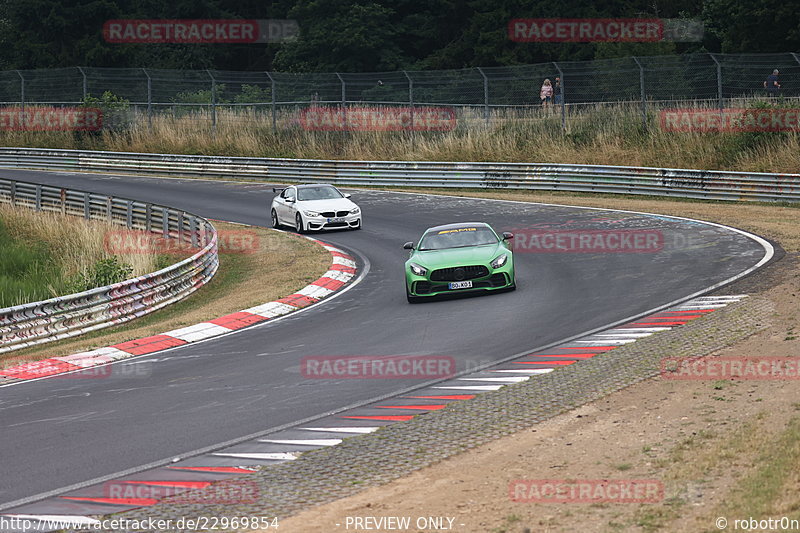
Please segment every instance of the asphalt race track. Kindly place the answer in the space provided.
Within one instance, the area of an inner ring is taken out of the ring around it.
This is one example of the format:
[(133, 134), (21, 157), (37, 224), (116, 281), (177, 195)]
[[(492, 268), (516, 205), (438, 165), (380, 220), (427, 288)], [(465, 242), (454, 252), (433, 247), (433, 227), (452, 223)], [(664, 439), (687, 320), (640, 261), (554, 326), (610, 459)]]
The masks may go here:
[[(364, 213), (364, 230), (323, 233), (317, 236), (357, 256), (365, 278), (345, 293), (299, 313), (217, 339), (139, 358), (149, 368), (147, 379), (46, 379), (0, 388), (0, 476), (0, 507), (52, 490), (130, 469), (265, 430), (320, 416), (414, 385), (410, 380), (306, 380), (299, 373), (303, 356), (396, 355), (444, 355), (454, 357), (460, 368), (531, 351), (539, 347), (636, 315), (726, 280), (758, 263), (766, 253), (758, 242), (729, 229), (663, 217), (553, 206), (437, 197), (387, 192), (350, 190)], [(405, 301), (402, 264), (407, 256), (402, 243), (416, 239), (427, 226), (460, 221), (487, 221), (499, 231), (525, 232), (534, 228), (581, 229), (645, 229), (663, 231), (664, 248), (656, 253), (515, 253), (518, 288), (516, 292), (411, 305)], [(268, 226), (272, 186), (192, 180), (174, 180), (5, 170), (7, 176), (23, 180), (72, 187), (175, 206), (210, 218)]]

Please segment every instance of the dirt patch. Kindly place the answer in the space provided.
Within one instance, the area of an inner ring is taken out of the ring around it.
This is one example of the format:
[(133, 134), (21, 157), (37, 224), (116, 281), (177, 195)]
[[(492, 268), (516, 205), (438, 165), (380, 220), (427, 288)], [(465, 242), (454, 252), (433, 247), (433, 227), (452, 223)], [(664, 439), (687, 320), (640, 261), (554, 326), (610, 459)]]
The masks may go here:
[[(421, 517), (442, 517), (446, 526), (452, 518), (452, 531), (530, 532), (535, 531), (718, 531), (715, 520), (724, 516), (732, 530), (736, 519), (780, 517), (800, 518), (797, 486), (800, 470), (796, 461), (780, 469), (780, 457), (799, 452), (800, 388), (797, 381), (673, 381), (658, 377), (643, 382), (523, 431), (451, 458), (383, 486), (370, 488), (359, 494), (307, 510), (281, 522), (281, 530), (290, 532), (367, 531), (367, 527), (356, 527), (356, 518), (411, 517), (411, 531), (438, 531), (415, 521)], [(786, 255), (763, 271), (726, 288), (722, 293), (758, 292), (776, 305), (771, 327), (733, 346), (719, 351), (713, 356), (800, 356), (800, 345), (797, 341), (800, 313), (800, 226), (797, 209), (775, 206), (689, 203), (651, 200), (591, 198), (523, 193), (489, 193), (482, 196), (654, 212), (710, 220), (745, 229), (776, 240), (788, 251)], [(510, 482), (521, 479), (610, 480), (659, 480), (664, 486), (663, 500), (653, 503), (517, 503), (509, 497)]]
[[(214, 222), (222, 238), (219, 269), (212, 281), (185, 300), (137, 320), (127, 325), (103, 330), (76, 338), (5, 354), (0, 361), (4, 367), (51, 357), (63, 356), (161, 333), (215, 318), (289, 295), (315, 280), (326, 272), (331, 262), (330, 253), (315, 243), (294, 234), (256, 227), (248, 227), (220, 222)], [(248, 245), (244, 247), (238, 244), (245, 238)]]

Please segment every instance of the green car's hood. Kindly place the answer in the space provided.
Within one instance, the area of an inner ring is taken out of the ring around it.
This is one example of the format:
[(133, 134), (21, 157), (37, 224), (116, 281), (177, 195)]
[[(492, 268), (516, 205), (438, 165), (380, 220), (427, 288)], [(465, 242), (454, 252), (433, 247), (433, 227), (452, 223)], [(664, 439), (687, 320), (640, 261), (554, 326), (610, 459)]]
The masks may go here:
[(496, 245), (489, 245), (464, 248), (454, 248), (441, 250), (423, 251), (416, 250), (409, 260), (430, 269), (444, 268), (448, 267), (487, 263), (495, 258), (502, 253), (509, 253), (509, 250), (499, 241)]

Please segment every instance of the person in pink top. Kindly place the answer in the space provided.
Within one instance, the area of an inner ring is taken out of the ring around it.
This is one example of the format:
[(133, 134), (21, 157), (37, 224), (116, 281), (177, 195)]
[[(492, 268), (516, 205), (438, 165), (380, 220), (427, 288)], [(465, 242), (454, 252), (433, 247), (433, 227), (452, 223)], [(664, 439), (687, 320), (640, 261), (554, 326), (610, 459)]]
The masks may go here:
[(545, 108), (549, 107), (552, 103), (553, 96), (554, 92), (551, 83), (550, 79), (545, 79), (540, 91), (540, 97), (542, 106)]

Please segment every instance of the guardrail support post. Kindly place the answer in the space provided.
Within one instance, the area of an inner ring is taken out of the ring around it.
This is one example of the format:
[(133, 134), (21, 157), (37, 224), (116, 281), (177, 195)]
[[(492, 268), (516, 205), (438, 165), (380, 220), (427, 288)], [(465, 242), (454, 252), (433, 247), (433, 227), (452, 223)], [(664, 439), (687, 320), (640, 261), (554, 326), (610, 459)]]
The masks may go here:
[(716, 65), (717, 78), (718, 98), (718, 105), (720, 112), (721, 117), (723, 113), (723, 103), (722, 80), (722, 73), (721, 64), (716, 58), (714, 53), (709, 54), (715, 63)]
[(148, 127), (152, 131), (152, 80), (149, 74), (144, 67), (142, 70), (147, 78), (147, 105)]
[(145, 229), (148, 233), (152, 231), (152, 205), (147, 202), (145, 210)]
[(165, 239), (170, 239), (169, 228), (169, 217), (168, 210), (162, 206), (161, 210), (162, 224), (162, 234)]
[(560, 87), (561, 113), (561, 124), (562, 132), (566, 134), (566, 113), (565, 106), (564, 89), (565, 79), (562, 71), (556, 62), (553, 62), (554, 67), (557, 69), (561, 83), (560, 82)]
[(83, 202), (84, 218), (87, 220), (91, 219), (90, 218), (90, 196), (88, 192), (84, 192), (83, 197)]
[(277, 133), (276, 116), (276, 83), (274, 79), (268, 71), (264, 71), (271, 81), (271, 101), (272, 121), (272, 125), (273, 133)]
[(631, 57), (635, 62), (639, 68), (640, 72), (640, 81), (641, 103), (642, 123), (645, 130), (647, 127), (646, 98), (645, 89), (645, 83), (644, 70), (642, 65), (636, 56)]
[(475, 67), (481, 75), (483, 79), (484, 99), (484, 119), (487, 125), (489, 124), (489, 85), (488, 78), (480, 67)]
[(113, 199), (110, 195), (106, 199), (106, 213), (107, 221), (110, 222), (113, 220)]
[(12, 180), (10, 187), (10, 196), (11, 204), (14, 208), (16, 205), (16, 182)]
[(132, 229), (133, 225), (133, 205), (131, 200), (126, 200), (126, 229)]
[(66, 189), (62, 188), (60, 192), (61, 209), (62, 215), (66, 215)]
[(180, 212), (180, 214), (178, 220), (178, 241), (182, 243), (183, 241), (184, 243), (184, 228), (185, 216), (185, 212)]
[(37, 211), (41, 211), (42, 205), (42, 185), (37, 184), (35, 190), (35, 210)]
[(193, 247), (198, 247), (198, 237), (197, 233), (198, 231), (196, 219), (193, 215), (190, 219), (190, 225), (191, 243)]

